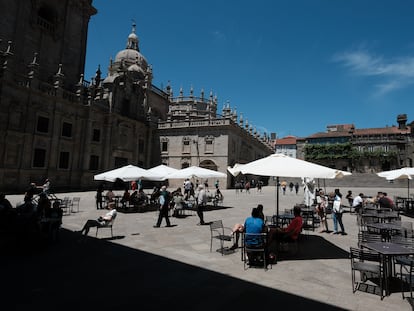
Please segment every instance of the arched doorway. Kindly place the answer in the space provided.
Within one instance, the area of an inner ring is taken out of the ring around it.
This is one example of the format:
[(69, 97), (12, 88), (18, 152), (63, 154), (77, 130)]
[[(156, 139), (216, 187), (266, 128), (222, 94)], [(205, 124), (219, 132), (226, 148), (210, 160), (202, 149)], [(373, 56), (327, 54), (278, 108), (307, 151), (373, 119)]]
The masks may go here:
[(199, 166), (203, 168), (209, 169), (212, 170), (217, 171), (217, 166), (213, 161), (209, 160), (203, 160), (200, 164)]

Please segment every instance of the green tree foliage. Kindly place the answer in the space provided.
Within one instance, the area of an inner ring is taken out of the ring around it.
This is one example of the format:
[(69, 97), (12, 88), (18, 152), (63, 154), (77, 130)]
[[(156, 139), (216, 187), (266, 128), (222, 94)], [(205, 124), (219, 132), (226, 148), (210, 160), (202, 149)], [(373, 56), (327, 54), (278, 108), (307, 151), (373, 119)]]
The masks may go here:
[(349, 143), (323, 144), (307, 144), (304, 149), (305, 153), (305, 159), (309, 161), (327, 160), (344, 159), (353, 160), (357, 160), (363, 158), (378, 158), (382, 161), (387, 161), (398, 156), (395, 151), (386, 151), (380, 150), (366, 151), (368, 150), (360, 151), (351, 145), (353, 144)]

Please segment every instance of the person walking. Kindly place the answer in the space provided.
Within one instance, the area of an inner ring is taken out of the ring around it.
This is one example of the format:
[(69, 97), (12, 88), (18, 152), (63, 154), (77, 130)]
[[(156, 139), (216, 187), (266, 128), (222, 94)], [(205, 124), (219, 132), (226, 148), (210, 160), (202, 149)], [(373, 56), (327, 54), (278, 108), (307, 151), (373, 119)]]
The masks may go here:
[(205, 225), (203, 212), (207, 202), (207, 194), (205, 189), (203, 185), (199, 185), (198, 189), (197, 204), (197, 214), (199, 218), (200, 221), (198, 225)]
[(96, 196), (96, 208), (99, 209), (103, 209), (102, 202), (103, 204), (103, 193), (104, 189), (103, 184), (99, 184), (97, 189)]
[(159, 202), (160, 206), (159, 209), (159, 214), (158, 219), (156, 225), (152, 226), (155, 228), (159, 228), (161, 224), (162, 220), (162, 218), (165, 218), (166, 222), (166, 227), (171, 227), (171, 226), (168, 213), (169, 212), (170, 200), (170, 193), (167, 191), (166, 186), (162, 186), (161, 189), (159, 197)]
[[(336, 227), (334, 222), (334, 234), (340, 234), (345, 235), (347, 234), (345, 231), (342, 219), (343, 211), (342, 203), (342, 199), (340, 195), (339, 191), (337, 191), (335, 196), (333, 204), (333, 215), (335, 216), (336, 222)], [(338, 232), (338, 223), (341, 229), (341, 232)]]
[(294, 186), (295, 190), (295, 193), (298, 194), (299, 187), (299, 183), (297, 181)]

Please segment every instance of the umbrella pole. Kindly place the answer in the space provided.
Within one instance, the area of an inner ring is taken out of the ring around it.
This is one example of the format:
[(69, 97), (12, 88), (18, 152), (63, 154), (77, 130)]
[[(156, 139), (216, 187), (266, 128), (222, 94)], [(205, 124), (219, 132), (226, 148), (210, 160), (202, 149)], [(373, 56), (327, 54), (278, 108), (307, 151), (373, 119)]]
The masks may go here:
[(276, 186), (277, 188), (276, 197), (277, 195), (276, 200), (276, 211), (277, 221), (279, 221), (279, 177), (277, 177), (276, 180)]
[(409, 187), (410, 183), (409, 182), (409, 178), (407, 178), (407, 198), (409, 198)]

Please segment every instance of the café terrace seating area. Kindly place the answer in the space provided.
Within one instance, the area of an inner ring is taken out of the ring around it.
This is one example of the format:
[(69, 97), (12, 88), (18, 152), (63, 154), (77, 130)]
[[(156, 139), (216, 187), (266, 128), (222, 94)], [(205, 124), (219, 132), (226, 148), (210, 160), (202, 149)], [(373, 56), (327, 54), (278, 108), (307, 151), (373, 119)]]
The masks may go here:
[[(62, 238), (54, 245), (65, 248), (65, 244), (71, 245), (72, 241), (86, 252), (90, 251), (83, 248), (84, 243), (90, 246), (100, 241), (108, 243), (105, 247), (117, 246), (132, 248), (138, 251), (142, 248), (154, 256), (160, 256), (195, 266), (270, 287), (276, 290), (286, 291), (304, 298), (326, 303), (333, 308), (358, 309), (360, 305), (365, 305), (364, 310), (411, 309), (414, 247), (413, 219), (404, 211), (377, 208), (374, 204), (367, 204), (359, 213), (345, 212), (343, 219), (348, 235), (344, 236), (320, 232), (321, 221), (313, 206), (307, 206), (302, 203), (303, 197), (299, 195), (289, 194), (282, 196), (278, 213), (276, 213), (274, 188), (267, 186), (261, 194), (251, 189), (250, 194), (237, 192), (233, 189), (223, 190), (224, 199), (217, 209), (210, 200), (205, 213), (207, 226), (196, 226), (197, 215), (193, 213), (171, 218), (172, 228), (152, 229), (157, 217), (157, 210), (149, 210), (145, 212), (118, 213), (117, 219), (109, 226), (110, 231), (90, 235), (82, 240), (74, 232), (80, 229), (87, 219), (93, 219), (105, 212), (96, 210), (94, 192), (63, 194), (56, 195), (62, 206), (70, 206), (69, 211), (63, 214), (61, 233)], [(236, 223), (242, 223), (258, 203), (264, 204), (265, 222), (269, 228), (286, 228), (294, 217), (292, 211), (294, 206), (300, 205), (302, 211), (303, 227), (302, 233), (295, 243), (283, 243), (279, 246), (275, 262), (267, 262), (265, 247), (254, 250), (262, 259), (251, 266), (247, 254), (253, 250), (246, 248), (244, 235), (240, 236), (239, 248), (232, 251), (228, 251), (234, 240), (230, 228)], [(218, 235), (213, 236), (210, 229), (210, 224), (217, 224)], [(339, 293), (329, 293), (330, 301), (323, 301), (325, 295), (335, 287)], [(328, 215), (328, 223), (332, 229), (332, 215)], [(115, 191), (117, 196), (121, 197), (122, 191)], [(15, 202), (22, 198), (15, 196)], [(109, 257), (118, 255), (106, 253)], [(152, 190), (146, 189), (148, 195)], [(184, 286), (180, 283), (175, 286)]]

